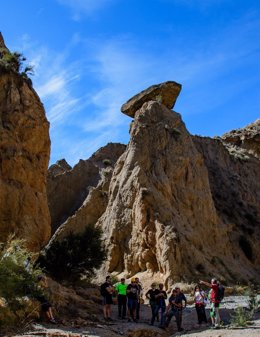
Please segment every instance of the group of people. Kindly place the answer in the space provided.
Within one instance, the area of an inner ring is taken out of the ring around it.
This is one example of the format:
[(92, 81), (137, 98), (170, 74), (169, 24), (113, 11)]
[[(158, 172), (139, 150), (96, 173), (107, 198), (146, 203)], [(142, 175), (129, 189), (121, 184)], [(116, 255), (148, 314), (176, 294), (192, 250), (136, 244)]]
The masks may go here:
[[(129, 322), (132, 321), (137, 322), (140, 317), (140, 305), (142, 300), (143, 288), (140, 282), (139, 278), (132, 278), (131, 283), (127, 285), (123, 277), (120, 282), (113, 286), (111, 282), (111, 276), (106, 276), (106, 282), (101, 285), (101, 293), (103, 297), (103, 311), (105, 320), (112, 320), (111, 315), (111, 304), (113, 304), (113, 296), (117, 295), (118, 313), (118, 318), (123, 319), (127, 318)], [(152, 283), (151, 288), (145, 293), (145, 297), (149, 300), (151, 311), (151, 318), (150, 325), (154, 325), (156, 319), (159, 323), (159, 327), (163, 328), (167, 328), (173, 316), (175, 317), (178, 331), (182, 331), (182, 314), (183, 310), (187, 305), (187, 299), (179, 287), (175, 287), (172, 291), (169, 297), (169, 299), (162, 283), (157, 286), (156, 283)], [(216, 327), (220, 324), (219, 307), (221, 301), (220, 290), (220, 286), (216, 279), (212, 279), (210, 283), (201, 280), (194, 290), (194, 301), (198, 319), (198, 324), (206, 323), (208, 322), (205, 309), (207, 303), (210, 302), (210, 315), (212, 323), (212, 327)], [(210, 288), (209, 294), (202, 290), (201, 285), (204, 285)], [(166, 305), (167, 297), (168, 299), (168, 304)]]
[(117, 294), (118, 312), (118, 319), (124, 319), (128, 318), (129, 323), (131, 321), (137, 322), (140, 317), (140, 307), (143, 289), (141, 284), (139, 278), (132, 278), (131, 283), (127, 285), (124, 278), (121, 278), (121, 281), (115, 286), (112, 285), (110, 276), (106, 276), (106, 282), (101, 285), (101, 294), (103, 298), (103, 312), (105, 320), (112, 320), (111, 315), (111, 304), (113, 304), (113, 294)]

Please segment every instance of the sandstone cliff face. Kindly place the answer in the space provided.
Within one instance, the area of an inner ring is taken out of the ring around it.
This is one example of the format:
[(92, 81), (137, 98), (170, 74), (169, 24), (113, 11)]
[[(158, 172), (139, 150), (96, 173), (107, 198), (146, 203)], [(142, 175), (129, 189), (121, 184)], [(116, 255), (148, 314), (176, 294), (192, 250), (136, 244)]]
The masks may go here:
[(27, 240), (28, 247), (33, 250), (38, 250), (48, 241), (50, 234), (50, 217), (47, 203), (46, 188), (46, 174), (48, 166), (50, 149), (49, 128), (49, 124), (46, 118), (44, 108), (35, 92), (28, 83), (17, 74), (11, 71), (7, 71), (1, 67), (0, 72), (0, 184), (0, 235), (1, 241), (5, 241), (9, 234), (14, 233), (18, 236)]
[[(168, 285), (177, 280), (190, 280), (206, 275), (215, 275), (222, 279), (233, 279), (238, 276), (253, 277), (257, 276), (256, 268), (240, 246), (245, 244), (239, 244), (240, 234), (236, 234), (237, 224), (230, 221), (223, 221), (214, 202), (207, 167), (201, 154), (202, 150), (198, 151), (179, 115), (173, 112), (157, 102), (151, 101), (144, 104), (141, 109), (136, 112), (134, 121), (131, 128), (131, 139), (126, 151), (119, 159), (114, 170), (109, 191), (109, 201), (106, 211), (99, 220), (97, 225), (102, 227), (106, 236), (105, 240), (109, 251), (109, 260), (105, 268), (110, 272), (125, 273), (129, 277), (136, 274), (144, 272), (151, 278), (160, 276)], [(258, 241), (251, 245), (253, 251)], [(242, 272), (240, 264), (245, 265)], [(259, 261), (255, 260), (256, 264), (259, 268)], [(234, 254), (233, 247), (238, 249)], [(245, 185), (242, 193), (246, 191)]]
[[(197, 148), (203, 155), (208, 171), (210, 187), (217, 213), (223, 224), (232, 228), (229, 234), (229, 247), (235, 258), (242, 264), (241, 275), (245, 281), (251, 276), (245, 272), (246, 269), (259, 271), (260, 261), (258, 250), (260, 239), (260, 179), (259, 160), (249, 153), (241, 152), (237, 149), (234, 153), (234, 148), (230, 153), (230, 147), (220, 140), (198, 137), (192, 137)], [(230, 269), (230, 274), (232, 277), (232, 270)], [(253, 279), (256, 276), (251, 275)]]
[[(118, 158), (125, 150), (125, 145), (108, 143), (108, 145), (100, 149), (87, 160), (80, 160), (79, 163), (72, 168), (67, 164), (65, 160), (59, 161), (50, 167), (48, 173), (48, 182), (47, 186), (49, 207), (50, 208), (52, 227), (52, 231), (55, 232), (57, 228), (72, 216), (75, 219), (74, 213), (82, 206), (93, 187), (96, 187), (101, 178), (101, 170), (105, 168), (113, 167)], [(79, 216), (76, 218), (78, 231), (82, 228), (87, 225), (89, 220)], [(94, 211), (97, 211), (99, 207), (99, 202), (96, 206), (93, 203)], [(93, 192), (91, 198), (97, 192)], [(78, 224), (82, 222), (82, 226)]]
[[(83, 193), (78, 207), (57, 230), (51, 241), (60, 240), (72, 232), (80, 232), (90, 223), (102, 228), (104, 235), (104, 242), (108, 251), (108, 260), (99, 273), (100, 281), (107, 272), (126, 277), (139, 276), (143, 282), (164, 281), (167, 288), (177, 281), (197, 281), (201, 278), (215, 276), (224, 281), (260, 281), (260, 263), (258, 249), (260, 238), (260, 194), (260, 175), (258, 154), (259, 122), (253, 124), (238, 133), (243, 136), (243, 141), (235, 144), (226, 135), (222, 138), (214, 139), (191, 136), (182, 121), (180, 115), (172, 111), (157, 99), (159, 86), (155, 86), (155, 92), (152, 87), (127, 102), (122, 111), (134, 117), (130, 130), (131, 139), (127, 147), (121, 147), (112, 161), (112, 165), (104, 170), (104, 159), (109, 157), (114, 150), (110, 144), (93, 155), (87, 162), (97, 170), (93, 175), (96, 179), (91, 188), (87, 190), (88, 180), (79, 186), (88, 192)], [(63, 162), (55, 169), (57, 173), (54, 179), (59, 179), (51, 192), (58, 191), (62, 198), (70, 196), (72, 202), (74, 197), (66, 192), (59, 184), (72, 186), (70, 175), (75, 168), (71, 171)], [(177, 91), (172, 90), (171, 95), (165, 95), (174, 103), (181, 87), (177, 86)], [(171, 102), (167, 99), (167, 105), (171, 106)], [(146, 94), (150, 100), (145, 102)], [(74, 194), (80, 194), (79, 189)]]

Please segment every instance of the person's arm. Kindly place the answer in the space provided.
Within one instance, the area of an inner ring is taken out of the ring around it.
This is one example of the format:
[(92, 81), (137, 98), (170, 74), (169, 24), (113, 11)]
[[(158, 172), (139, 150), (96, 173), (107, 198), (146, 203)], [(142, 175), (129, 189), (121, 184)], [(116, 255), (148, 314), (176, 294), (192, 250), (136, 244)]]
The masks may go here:
[[(149, 289), (145, 295), (146, 298), (150, 300), (150, 294)], [(149, 296), (148, 297), (148, 295), (149, 295)]]
[(198, 283), (203, 284), (211, 288), (211, 284), (207, 282), (200, 280), (200, 282)]
[(167, 295), (165, 291), (164, 294), (164, 299), (167, 299)]

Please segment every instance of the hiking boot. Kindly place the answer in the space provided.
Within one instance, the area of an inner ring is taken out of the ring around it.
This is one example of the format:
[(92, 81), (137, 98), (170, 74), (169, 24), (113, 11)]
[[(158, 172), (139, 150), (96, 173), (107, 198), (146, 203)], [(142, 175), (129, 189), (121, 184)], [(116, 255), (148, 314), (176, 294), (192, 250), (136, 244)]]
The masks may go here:
[(56, 320), (53, 318), (54, 319), (50, 319), (49, 322), (53, 324), (57, 324)]

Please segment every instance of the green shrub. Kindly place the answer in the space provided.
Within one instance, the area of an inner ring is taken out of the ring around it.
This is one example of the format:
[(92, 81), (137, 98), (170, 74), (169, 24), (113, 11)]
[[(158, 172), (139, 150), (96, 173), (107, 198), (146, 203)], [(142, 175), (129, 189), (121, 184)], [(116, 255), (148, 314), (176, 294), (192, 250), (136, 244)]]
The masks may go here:
[(38, 302), (33, 299), (42, 293), (38, 285), (37, 278), (42, 271), (38, 268), (33, 269), (32, 267), (25, 269), (25, 262), (29, 255), (22, 240), (10, 240), (0, 247), (0, 330), (6, 331), (11, 328), (15, 330), (23, 330), (33, 317), (38, 317), (39, 313), (39, 307)]
[(109, 159), (105, 159), (104, 158), (103, 163), (105, 166), (110, 166), (111, 164), (111, 160)]
[(1, 48), (0, 51), (0, 65), (5, 68), (5, 69), (15, 71), (13, 72), (19, 73), (22, 77), (27, 78), (28, 78), (28, 74), (32, 75), (33, 73), (33, 66), (29, 65), (23, 65), (26, 60), (22, 53), (16, 52), (11, 52), (7, 49)]
[(250, 319), (249, 313), (246, 309), (242, 307), (237, 307), (234, 312), (231, 316), (231, 324), (235, 326), (243, 327), (247, 325), (249, 323)]
[(252, 321), (253, 318), (258, 308), (257, 292), (256, 291), (253, 286), (250, 286), (249, 291), (248, 308), (238, 307), (235, 311), (233, 315), (231, 317), (231, 324), (237, 326), (241, 326), (241, 327), (245, 326)]
[(101, 240), (101, 231), (93, 226), (87, 226), (84, 232), (80, 234), (70, 234), (60, 242), (58, 241), (53, 242), (48, 249), (47, 248), (40, 257), (38, 261), (41, 267), (45, 269), (49, 274), (57, 280), (61, 281), (65, 280), (75, 282), (79, 280), (83, 276), (89, 277), (94, 275), (94, 270), (100, 267), (102, 262), (106, 259), (106, 252)]

